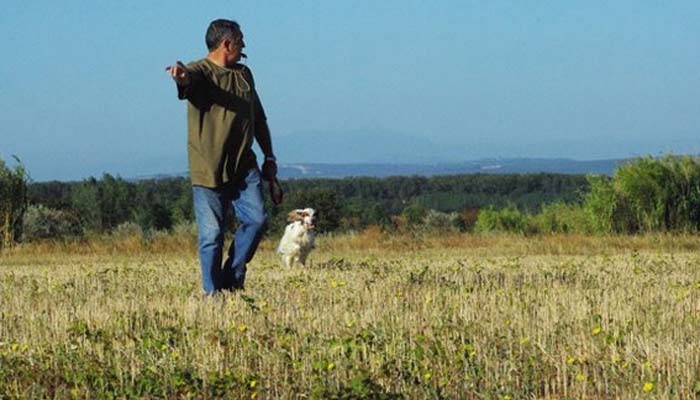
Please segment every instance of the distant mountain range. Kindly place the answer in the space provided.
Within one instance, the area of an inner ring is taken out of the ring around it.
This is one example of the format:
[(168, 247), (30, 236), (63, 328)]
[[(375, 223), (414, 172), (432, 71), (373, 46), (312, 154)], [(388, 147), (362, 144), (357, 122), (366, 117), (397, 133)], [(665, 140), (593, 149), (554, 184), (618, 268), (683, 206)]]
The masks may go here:
[(274, 144), (279, 160), (289, 160), (301, 162), (280, 162), (280, 176), (284, 179), (345, 177), (352, 176), (368, 176), (379, 177), (409, 175), (420, 175), (424, 176), (479, 173), (530, 173), (543, 172), (577, 174), (612, 174), (617, 166), (622, 160), (581, 161), (569, 159), (521, 158), (492, 158), (473, 161), (463, 161), (480, 148), (485, 151), (486, 145), (475, 142), (469, 147), (439, 143), (431, 139), (383, 130), (357, 130), (344, 132), (301, 132), (274, 138)]
[[(279, 175), (280, 179), (339, 178), (357, 176), (380, 177), (417, 175), (426, 176), (483, 173), (495, 174), (508, 173), (532, 173), (599, 174), (612, 175), (615, 170), (626, 159), (580, 160), (561, 158), (488, 158), (465, 161), (472, 155), (489, 151), (487, 144), (475, 142), (468, 146), (440, 143), (428, 138), (381, 130), (357, 130), (336, 132), (302, 132), (274, 137), (274, 146), (279, 165)], [(159, 165), (174, 165), (181, 162), (155, 160), (151, 163), (135, 163), (142, 166), (148, 165), (148, 170), (157, 171)], [(188, 175), (184, 173), (167, 174), (166, 169), (161, 169), (165, 174), (141, 176), (135, 178), (140, 179)]]
[(438, 143), (429, 138), (409, 135), (403, 133), (380, 130), (353, 130), (336, 132), (320, 132), (314, 131), (276, 136), (272, 139), (278, 159), (296, 162), (327, 164), (421, 164), (441, 162), (456, 162), (474, 157), (465, 154), (465, 149), (457, 146)]
[[(492, 141), (486, 136), (469, 139), (464, 138), (461, 143), (448, 143), (426, 134), (418, 136), (378, 129), (355, 130), (322, 132), (316, 131), (298, 132), (286, 135), (274, 135), (273, 142), (282, 179), (324, 178), (337, 178), (353, 176), (365, 176), (376, 177), (418, 175), (424, 176), (483, 173), (519, 173), (612, 174), (625, 159), (577, 160), (570, 158), (524, 158), (516, 154), (537, 154), (537, 142), (533, 141), (526, 148), (515, 143), (503, 143)], [(89, 176), (100, 176), (105, 173), (132, 179), (155, 179), (163, 177), (186, 176), (187, 160), (184, 147), (176, 151), (150, 155), (148, 158), (136, 159), (121, 158), (116, 161), (82, 162), (62, 171), (56, 166), (56, 174), (68, 176), (72, 179), (84, 179)], [(567, 150), (566, 143), (560, 143), (562, 150)], [(584, 158), (572, 155), (567, 157)]]
[[(407, 176), (415, 175), (426, 176), (465, 174), (548, 173), (577, 174), (595, 174), (612, 175), (616, 167), (627, 160), (621, 159), (582, 161), (567, 159), (542, 159), (519, 158), (515, 159), (488, 159), (464, 162), (423, 164), (357, 163), (336, 164), (326, 163), (285, 163), (278, 166), (278, 175), (280, 179), (338, 178), (365, 176), (372, 177)], [(136, 179), (154, 179), (178, 176), (187, 176), (187, 172), (177, 174), (162, 174), (136, 177)]]
[(616, 167), (626, 160), (607, 160), (583, 161), (567, 159), (537, 159), (519, 158), (517, 159), (490, 159), (457, 163), (413, 164), (335, 164), (315, 163), (283, 164), (279, 165), (279, 175), (281, 179), (330, 178), (339, 178), (355, 176), (385, 177), (392, 176), (407, 176), (414, 175), (427, 176), (482, 173), (487, 174), (526, 173), (598, 174), (612, 175)]

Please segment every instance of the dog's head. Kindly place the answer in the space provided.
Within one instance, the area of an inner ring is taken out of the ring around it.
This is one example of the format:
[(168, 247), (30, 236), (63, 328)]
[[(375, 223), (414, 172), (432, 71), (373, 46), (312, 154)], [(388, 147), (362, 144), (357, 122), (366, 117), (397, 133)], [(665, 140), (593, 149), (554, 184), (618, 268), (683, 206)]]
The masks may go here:
[(316, 225), (317, 215), (316, 211), (312, 208), (306, 208), (304, 209), (298, 209), (291, 211), (288, 215), (288, 221), (291, 222), (299, 221), (308, 229), (314, 229)]

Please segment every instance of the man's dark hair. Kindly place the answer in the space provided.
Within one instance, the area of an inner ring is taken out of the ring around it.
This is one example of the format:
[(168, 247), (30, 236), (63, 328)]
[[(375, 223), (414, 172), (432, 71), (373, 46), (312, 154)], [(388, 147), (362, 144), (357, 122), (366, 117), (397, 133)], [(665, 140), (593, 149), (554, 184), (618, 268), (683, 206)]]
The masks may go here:
[(240, 26), (237, 22), (230, 20), (222, 19), (218, 19), (211, 22), (207, 30), (205, 39), (206, 41), (207, 48), (211, 51), (217, 48), (223, 39), (233, 39), (241, 34)]

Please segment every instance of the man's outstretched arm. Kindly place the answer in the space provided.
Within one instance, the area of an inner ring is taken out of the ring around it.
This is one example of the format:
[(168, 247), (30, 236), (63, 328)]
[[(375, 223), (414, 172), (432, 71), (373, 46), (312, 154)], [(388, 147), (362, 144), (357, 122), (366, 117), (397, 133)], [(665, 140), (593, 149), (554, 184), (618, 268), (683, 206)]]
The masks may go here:
[(193, 80), (192, 74), (187, 67), (181, 61), (177, 61), (176, 64), (166, 67), (166, 71), (168, 71), (171, 77), (177, 85), (178, 91), (178, 99), (185, 99), (189, 97), (191, 91)]

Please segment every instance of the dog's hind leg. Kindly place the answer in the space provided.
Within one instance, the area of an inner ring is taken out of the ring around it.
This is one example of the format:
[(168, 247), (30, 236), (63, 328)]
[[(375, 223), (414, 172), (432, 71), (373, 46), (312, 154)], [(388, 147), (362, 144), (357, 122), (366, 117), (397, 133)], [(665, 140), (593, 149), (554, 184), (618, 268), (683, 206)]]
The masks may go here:
[(304, 267), (306, 267), (306, 262), (308, 254), (306, 252), (302, 252), (299, 256), (299, 263)]

